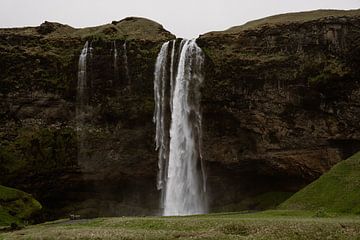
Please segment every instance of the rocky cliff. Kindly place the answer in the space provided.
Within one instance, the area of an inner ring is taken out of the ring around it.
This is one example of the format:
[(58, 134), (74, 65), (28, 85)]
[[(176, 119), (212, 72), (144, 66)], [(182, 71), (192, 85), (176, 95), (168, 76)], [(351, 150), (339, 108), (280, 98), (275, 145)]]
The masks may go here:
[[(88, 216), (142, 214), (155, 214), (158, 208), (159, 193), (156, 189), (157, 154), (154, 150), (153, 99), (153, 74), (156, 57), (162, 43), (175, 37), (155, 22), (139, 18), (127, 18), (118, 22), (94, 28), (77, 29), (64, 25), (46, 22), (37, 28), (0, 29), (0, 172), (0, 184), (16, 187), (33, 194), (44, 206), (46, 219), (74, 212)], [(211, 209), (233, 210), (265, 208), (281, 201), (360, 148), (360, 11), (324, 11), (279, 16), (253, 22), (221, 32), (214, 32), (203, 35), (197, 41), (206, 54), (206, 77), (202, 90), (204, 156), (207, 166)], [(79, 142), (75, 117), (78, 62), (80, 51), (87, 40), (93, 49), (88, 71), (90, 88), (88, 93), (89, 109), (83, 128), (86, 159), (80, 164), (77, 159)], [(123, 56), (125, 42), (128, 67), (128, 75), (123, 57), (116, 72), (113, 60), (114, 46), (118, 46), (119, 55)]]
[[(56, 23), (45, 22), (37, 28), (0, 29), (0, 57), (1, 111), (0, 182), (11, 186), (15, 186), (31, 193), (44, 204), (46, 218), (57, 217), (73, 212), (88, 216), (138, 214), (151, 212), (158, 207), (155, 179), (157, 168), (157, 158), (153, 145), (154, 133), (152, 120), (153, 108), (153, 71), (157, 54), (163, 42), (175, 38), (160, 25), (147, 19), (136, 18), (127, 18), (118, 22), (94, 28), (76, 29)], [(87, 65), (89, 90), (87, 94), (89, 112), (82, 130), (84, 137), (81, 142), (86, 149), (86, 160), (80, 164), (77, 159), (79, 147), (76, 119), (76, 99), (78, 63), (80, 52), (87, 40), (93, 49), (92, 56)], [(114, 64), (114, 46), (117, 46), (118, 58), (117, 73)], [(125, 57), (128, 66), (125, 70)]]
[(319, 11), (281, 15), (259, 20), (221, 32), (212, 32), (199, 37), (198, 42), (208, 56), (206, 79), (203, 90), (204, 126), (204, 154), (209, 166), (210, 183), (216, 205), (230, 204), (249, 196), (243, 203), (249, 207), (256, 207), (258, 194), (262, 192), (274, 192), (287, 197), (279, 192), (292, 192), (315, 179), (339, 161), (351, 155), (360, 148), (360, 11), (356, 11)]

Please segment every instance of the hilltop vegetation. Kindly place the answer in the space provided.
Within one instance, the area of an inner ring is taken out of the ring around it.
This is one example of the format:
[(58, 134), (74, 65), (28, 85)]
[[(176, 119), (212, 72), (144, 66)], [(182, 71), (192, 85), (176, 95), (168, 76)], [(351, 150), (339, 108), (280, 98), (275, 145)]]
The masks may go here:
[(16, 34), (20, 36), (43, 37), (45, 36), (45, 39), (74, 38), (96, 39), (100, 38), (104, 40), (119, 39), (129, 40), (136, 39), (162, 41), (160, 40), (166, 41), (172, 34), (163, 28), (163, 26), (156, 22), (145, 18), (133, 17), (129, 17), (118, 21), (113, 21), (112, 23), (94, 27), (80, 28), (74, 28), (70, 26), (54, 22), (50, 22), (46, 21), (38, 27), (10, 28), (0, 28), (0, 35), (4, 34)]
[(257, 29), (266, 26), (273, 27), (277, 25), (284, 25), (292, 23), (302, 23), (306, 22), (315, 21), (326, 18), (343, 17), (360, 17), (360, 10), (316, 10), (314, 11), (299, 12), (293, 13), (288, 13), (271, 16), (248, 22), (243, 25), (237, 26), (232, 27), (223, 32), (231, 33), (235, 33), (240, 31), (251, 30)]

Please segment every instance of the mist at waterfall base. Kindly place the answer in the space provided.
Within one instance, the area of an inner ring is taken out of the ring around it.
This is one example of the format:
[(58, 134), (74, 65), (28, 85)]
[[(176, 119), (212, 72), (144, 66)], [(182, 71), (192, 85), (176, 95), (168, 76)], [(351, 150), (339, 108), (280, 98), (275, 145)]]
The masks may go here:
[(155, 103), (154, 121), (156, 125), (156, 148), (159, 152), (159, 158), (158, 189), (161, 190), (161, 208), (164, 216), (183, 215), (202, 214), (207, 212), (206, 185), (206, 178), (201, 153), (201, 135), (200, 86), (204, 79), (203, 75), (204, 55), (202, 51), (197, 45), (195, 40), (184, 40), (180, 41), (174, 40), (173, 41), (164, 43), (157, 58), (155, 69), (154, 89)]

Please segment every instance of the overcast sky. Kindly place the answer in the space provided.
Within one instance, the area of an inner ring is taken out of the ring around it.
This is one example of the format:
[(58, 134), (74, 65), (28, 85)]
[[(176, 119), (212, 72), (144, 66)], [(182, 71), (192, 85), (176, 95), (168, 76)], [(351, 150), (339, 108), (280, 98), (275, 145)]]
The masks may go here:
[(113, 20), (119, 20), (129, 16), (137, 16), (149, 18), (160, 23), (168, 30), (180, 37), (193, 38), (203, 33), (215, 30), (223, 30), (236, 25), (240, 25), (248, 21), (276, 14), (290, 12), (320, 9), (356, 9), (360, 8), (360, 0), (252, 0), (248, 1), (240, 0), (125, 0), (120, 0), (0, 0), (0, 27), (6, 27), (35, 26), (40, 25), (44, 20), (60, 22), (75, 27), (83, 27), (100, 25), (111, 22)]

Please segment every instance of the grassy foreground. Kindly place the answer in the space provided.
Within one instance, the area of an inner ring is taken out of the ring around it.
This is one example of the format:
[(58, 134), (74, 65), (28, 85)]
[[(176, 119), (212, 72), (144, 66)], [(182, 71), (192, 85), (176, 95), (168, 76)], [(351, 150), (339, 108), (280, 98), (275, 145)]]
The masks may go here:
[(22, 230), (18, 231), (0, 234), (0, 240), (11, 239), (49, 239), (112, 239), (116, 240), (127, 239), (211, 239), (314, 239), (360, 239), (360, 217), (356, 216), (339, 216), (335, 218), (318, 218), (316, 213), (299, 211), (281, 211), (268, 211), (257, 213), (241, 214), (243, 213), (214, 214), (197, 216), (181, 217), (134, 217), (112, 218), (101, 218), (89, 220), (79, 220), (73, 221), (65, 220), (61, 220), (28, 227)]

